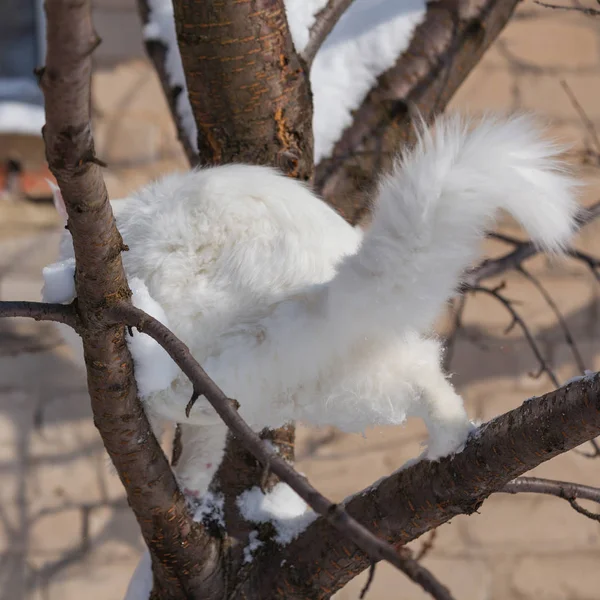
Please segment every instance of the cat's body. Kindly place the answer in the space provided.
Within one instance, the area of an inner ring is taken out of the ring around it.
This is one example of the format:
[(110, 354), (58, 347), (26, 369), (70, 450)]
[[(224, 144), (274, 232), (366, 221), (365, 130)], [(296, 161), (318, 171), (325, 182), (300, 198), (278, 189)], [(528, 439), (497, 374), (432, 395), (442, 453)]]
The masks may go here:
[[(140, 279), (165, 312), (171, 329), (190, 347), (192, 353), (226, 394), (240, 401), (240, 414), (256, 431), (298, 419), (316, 425), (333, 425), (347, 431), (361, 431), (370, 425), (401, 424), (408, 415), (423, 417), (431, 434), (428, 456), (433, 459), (456, 450), (463, 444), (471, 428), (460, 398), (441, 372), (439, 344), (418, 334), (426, 332), (467, 266), (477, 255), (478, 243), (498, 207), (508, 209), (543, 247), (555, 251), (568, 241), (574, 229), (577, 208), (572, 192), (574, 181), (559, 171), (555, 148), (541, 140), (528, 119), (519, 118), (504, 122), (485, 121), (469, 134), (460, 119), (439, 120), (435, 137), (425, 132), (420, 143), (382, 183), (368, 231), (353, 228), (302, 185), (265, 167), (230, 165), (169, 176), (114, 204), (117, 224), (129, 249), (123, 256), (127, 277)], [(148, 392), (142, 399), (150, 417), (182, 423), (183, 453), (177, 469), (180, 482), (192, 493), (203, 493), (221, 459), (227, 430), (205, 398), (199, 398), (187, 419), (184, 410), (192, 394), (191, 384), (180, 372), (169, 387)], [(69, 256), (69, 242), (62, 244), (61, 259)]]

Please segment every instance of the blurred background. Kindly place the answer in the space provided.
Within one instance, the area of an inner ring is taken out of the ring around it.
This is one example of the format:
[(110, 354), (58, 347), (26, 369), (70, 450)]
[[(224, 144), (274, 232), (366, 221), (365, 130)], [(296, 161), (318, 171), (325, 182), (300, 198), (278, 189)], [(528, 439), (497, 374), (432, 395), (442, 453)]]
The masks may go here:
[[(84, 375), (73, 363), (67, 349), (49, 323), (0, 319), (0, 600), (121, 600), (144, 545), (92, 422)], [(477, 515), (456, 518), (435, 533), (411, 544), (418, 552), (426, 543), (424, 563), (462, 600), (598, 600), (600, 585), (600, 524), (575, 513), (564, 501), (550, 497), (495, 495), (484, 504)], [(588, 182), (582, 200), (589, 205), (600, 196), (600, 144), (593, 125), (600, 127), (600, 18), (547, 9), (524, 0), (514, 18), (454, 98), (451, 108), (476, 114), (488, 110), (533, 110), (547, 121), (556, 137), (572, 144), (567, 156), (579, 175)], [(38, 4), (3, 0), (0, 15), (0, 298), (40, 300), (41, 268), (55, 257), (60, 228), (50, 198), (40, 130), (43, 120), (42, 102), (32, 70), (42, 59), (40, 40), (43, 33)], [(158, 175), (187, 166), (157, 78), (145, 57), (137, 8), (133, 0), (96, 0), (94, 19), (102, 44), (94, 54), (93, 109), (97, 155), (109, 164), (105, 179), (111, 198), (121, 197)], [(486, 420), (554, 387), (546, 376), (532, 377), (539, 364), (518, 326), (506, 334), (511, 317), (494, 297), (469, 296), (449, 362), (454, 382), (465, 397), (471, 417)], [(337, 501), (362, 488), (419, 454), (426, 433), (420, 423), (409, 423), (407, 427), (370, 431), (367, 438), (299, 427), (297, 450), (298, 466), (322, 492)], [(600, 284), (584, 263), (568, 259), (552, 265), (542, 256), (527, 262), (528, 271), (542, 280), (564, 318), (586, 369), (600, 369), (600, 329), (598, 293)], [(506, 281), (505, 292), (526, 322), (561, 383), (581, 371), (557, 318), (542, 295), (522, 274), (513, 272), (489, 285)], [(590, 443), (535, 469), (536, 475), (600, 486), (600, 460)], [(371, 600), (425, 598), (423, 592), (391, 569), (381, 564), (367, 598)], [(600, 257), (600, 224), (586, 226), (576, 241), (579, 249)], [(365, 578), (360, 576), (336, 596), (341, 600), (357, 599)], [(439, 322), (440, 333), (450, 335), (454, 320), (450, 311)], [(485, 245), (491, 256), (511, 247), (491, 239)], [(507, 220), (501, 230), (516, 237), (523, 234)]]

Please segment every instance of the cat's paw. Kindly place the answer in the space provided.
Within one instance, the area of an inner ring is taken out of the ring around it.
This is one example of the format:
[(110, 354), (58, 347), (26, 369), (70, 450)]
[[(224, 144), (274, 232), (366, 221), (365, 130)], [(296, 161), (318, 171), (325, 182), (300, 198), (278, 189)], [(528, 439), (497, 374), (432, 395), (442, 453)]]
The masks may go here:
[(429, 438), (425, 454), (425, 458), (432, 461), (437, 460), (449, 455), (458, 453), (462, 451), (471, 433), (477, 429), (476, 424), (468, 420), (462, 421), (447, 423), (444, 427), (439, 429)]

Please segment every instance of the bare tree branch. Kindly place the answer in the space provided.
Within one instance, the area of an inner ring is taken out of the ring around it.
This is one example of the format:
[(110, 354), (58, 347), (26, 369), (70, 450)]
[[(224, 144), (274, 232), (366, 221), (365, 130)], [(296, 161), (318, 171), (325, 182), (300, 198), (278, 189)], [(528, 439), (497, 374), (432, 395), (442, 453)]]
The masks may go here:
[(392, 67), (379, 76), (377, 83), (354, 113), (354, 120), (337, 142), (330, 157), (322, 160), (316, 168), (315, 189), (352, 223), (356, 223), (367, 211), (365, 190), (372, 186), (378, 173), (390, 166), (394, 153), (414, 139), (413, 118), (417, 111), (427, 120), (445, 107), (449, 100), (511, 17), (518, 0), (436, 0), (427, 4), (425, 20), (417, 27), (409, 46)]
[[(600, 156), (600, 141), (594, 122), (589, 117), (579, 102), (575, 94), (565, 80), (561, 80), (560, 83), (573, 107), (577, 113), (589, 136), (596, 148), (596, 153)], [(578, 7), (569, 7), (575, 9)], [(595, 11), (599, 13), (600, 15), (600, 11)]]
[[(509, 270), (516, 269), (526, 260), (534, 256), (539, 252), (539, 248), (531, 241), (523, 241), (500, 233), (490, 233), (489, 237), (512, 244), (516, 246), (514, 250), (498, 258), (484, 261), (478, 266), (467, 273), (463, 278), (463, 284), (467, 287), (475, 286), (485, 279), (500, 275)], [(600, 265), (600, 261), (584, 253), (572, 249), (567, 251), (567, 255), (586, 263), (598, 279), (597, 269)], [(589, 224), (600, 216), (600, 201), (583, 212), (579, 222), (581, 226)]]
[[(43, 132), (49, 166), (59, 185), (67, 208), (69, 230), (72, 235), (76, 259), (77, 308), (87, 368), (88, 385), (95, 423), (127, 493), (128, 501), (136, 516), (145, 540), (152, 553), (155, 576), (164, 599), (181, 597), (202, 586), (209, 591), (212, 571), (219, 561), (191, 561), (189, 546), (209, 557), (211, 548), (218, 548), (219, 542), (207, 537), (201, 525), (193, 523), (163, 452), (152, 433), (146, 416), (138, 400), (132, 362), (125, 339), (123, 327), (109, 322), (105, 313), (112, 304), (129, 302), (130, 294), (120, 255), (126, 248), (116, 227), (98, 162), (95, 157), (90, 121), (91, 54), (100, 41), (93, 29), (90, 0), (47, 0), (47, 63), (39, 76), (45, 98), (46, 122)], [(190, 565), (183, 572), (181, 564)]]
[(63, 323), (74, 328), (77, 328), (77, 315), (73, 305), (68, 305), (36, 302), (18, 301), (0, 301), (0, 318), (7, 317), (25, 317), (34, 319), (37, 321), (51, 321)]
[(354, 0), (329, 0), (325, 6), (315, 16), (314, 23), (310, 29), (309, 34), (309, 40), (301, 55), (309, 68), (312, 64), (317, 53), (327, 37), (341, 17)]
[(468, 291), (477, 292), (482, 292), (496, 299), (504, 306), (513, 319), (505, 331), (507, 334), (516, 324), (521, 329), (539, 364), (539, 372), (531, 375), (537, 379), (542, 373), (546, 373), (555, 387), (559, 386), (558, 380), (553, 371), (544, 358), (529, 328), (523, 319), (514, 308), (513, 303), (499, 292), (506, 286), (502, 284), (494, 288), (487, 288), (483, 286), (475, 286), (468, 288)]
[(538, 0), (534, 0), (534, 3), (547, 8), (561, 10), (570, 11), (574, 11), (582, 13), (589, 16), (600, 16), (600, 10), (585, 7), (577, 6), (568, 6), (549, 4)]
[(582, 499), (593, 501), (600, 504), (600, 489), (580, 484), (545, 479), (532, 477), (522, 477), (510, 482), (502, 489), (498, 491), (512, 494), (523, 493), (534, 493), (552, 495), (567, 500), (573, 509), (579, 513), (593, 520), (600, 521), (600, 514), (592, 512), (580, 506), (575, 500)]
[(512, 494), (523, 493), (532, 493), (550, 495), (567, 500), (572, 499), (578, 499), (589, 500), (600, 504), (600, 488), (569, 482), (551, 480), (542, 478), (530, 477), (520, 477), (507, 483), (499, 492)]
[[(436, 462), (422, 461), (402, 469), (346, 500), (344, 506), (349, 514), (358, 516), (369, 525), (372, 532), (395, 545), (402, 545), (458, 515), (474, 513), (490, 494), (504, 489), (509, 482), (532, 468), (597, 436), (600, 432), (600, 375), (596, 374), (537, 398), (529, 399), (519, 407), (484, 424), (468, 442), (462, 452)], [(370, 558), (354, 545), (348, 543), (323, 519), (319, 519), (281, 552), (286, 564), (270, 565), (267, 560), (256, 559), (262, 592), (270, 591), (270, 599), (327, 598), (370, 564)], [(326, 557), (325, 562), (313, 563), (306, 556)]]
[(521, 274), (536, 287), (548, 306), (554, 314), (561, 329), (566, 343), (570, 348), (577, 367), (580, 373), (584, 373), (585, 369), (585, 365), (583, 359), (565, 318), (554, 300), (544, 285), (520, 264), (516, 270)]
[(162, 346), (192, 383), (195, 397), (203, 394), (233, 434), (258, 460), (292, 488), (311, 508), (362, 549), (374, 560), (385, 560), (419, 583), (438, 600), (452, 600), (447, 590), (409, 556), (397, 552), (394, 548), (371, 533), (362, 525), (348, 514), (341, 505), (335, 504), (326, 498), (299, 474), (253, 431), (239, 415), (237, 411), (238, 404), (236, 400), (229, 399), (210, 378), (194, 358), (186, 345), (167, 328), (158, 321), (132, 305), (123, 303), (111, 308), (111, 313), (116, 323), (124, 323), (150, 336)]

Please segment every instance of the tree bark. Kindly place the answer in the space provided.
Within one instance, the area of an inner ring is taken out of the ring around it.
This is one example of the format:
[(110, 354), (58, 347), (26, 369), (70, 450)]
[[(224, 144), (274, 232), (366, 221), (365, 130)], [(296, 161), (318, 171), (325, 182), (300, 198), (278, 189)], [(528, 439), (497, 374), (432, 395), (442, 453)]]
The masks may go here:
[(312, 108), (308, 78), (304, 64), (295, 52), (287, 24), (283, 0), (249, 0), (241, 2), (227, 2), (188, 0), (175, 0), (174, 4), (179, 46), (185, 71), (189, 97), (198, 127), (198, 144), (201, 163), (213, 164), (237, 162), (277, 166), (288, 175), (307, 181), (312, 175), (313, 163)]

